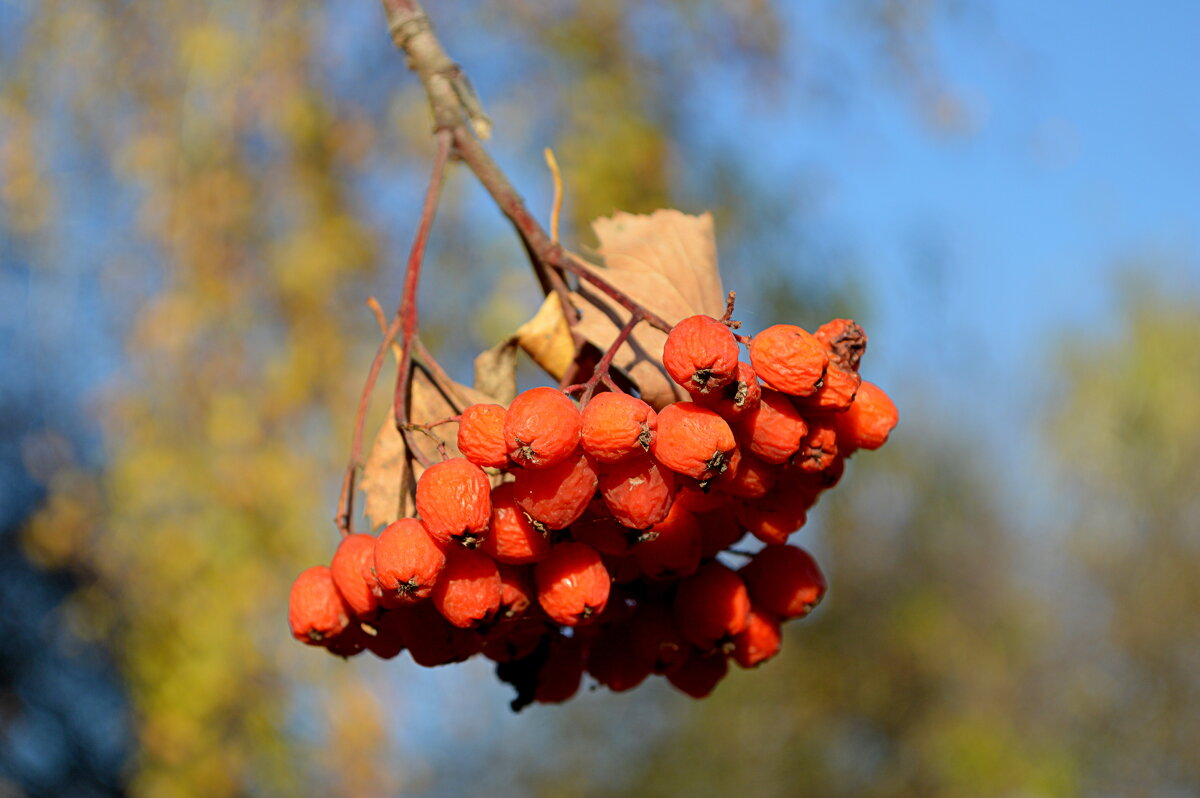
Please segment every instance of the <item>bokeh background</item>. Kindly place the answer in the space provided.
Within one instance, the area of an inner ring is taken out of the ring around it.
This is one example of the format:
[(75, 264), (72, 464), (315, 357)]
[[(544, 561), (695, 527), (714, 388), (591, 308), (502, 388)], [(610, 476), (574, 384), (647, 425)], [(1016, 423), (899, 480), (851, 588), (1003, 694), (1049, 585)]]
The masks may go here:
[[(827, 601), (807, 620), (789, 626), (782, 656), (754, 672), (734, 672), (709, 700), (693, 703), (661, 682), (621, 695), (584, 691), (570, 705), (508, 713), (508, 693), (483, 661), (425, 671), (406, 660), (341, 662), (288, 639), (284, 607), (290, 579), (334, 550), (333, 512), (359, 387), (379, 335), (364, 299), (394, 306), (432, 150), (425, 99), (388, 39), (378, 3), (310, 0), (0, 0), (0, 796), (458, 796), (463, 794), (565, 796), (1193, 796), (1200, 793), (1200, 53), (1197, 3), (869, 0), (799, 2), (495, 0), (429, 5), (443, 42), (473, 78), (497, 125), (493, 151), (543, 220), (552, 196), (541, 148), (555, 148), (567, 185), (565, 241), (587, 246), (591, 217), (667, 206), (715, 212), (723, 273), (749, 328), (853, 315), (872, 336), (863, 371), (895, 397), (903, 420), (884, 451), (860, 455), (796, 540), (816, 552), (832, 584)], [(535, 310), (540, 296), (516, 239), (463, 168), (452, 169), (422, 296), (424, 336), (466, 382), (473, 353), (498, 341)]]

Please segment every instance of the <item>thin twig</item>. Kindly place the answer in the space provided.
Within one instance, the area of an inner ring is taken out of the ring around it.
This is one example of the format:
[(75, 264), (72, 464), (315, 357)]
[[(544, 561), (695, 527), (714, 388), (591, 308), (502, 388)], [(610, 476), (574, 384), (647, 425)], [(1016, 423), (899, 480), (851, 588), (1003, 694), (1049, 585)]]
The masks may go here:
[(587, 405), (601, 381), (616, 393), (621, 391), (610, 378), (609, 372), (612, 362), (617, 352), (624, 344), (638, 323), (644, 319), (636, 311), (624, 325), (610, 346), (596, 366), (591, 377), (584, 383), (572, 385), (562, 390), (568, 394), (581, 392), (580, 401), (581, 408)]
[(393, 398), (393, 412), (398, 430), (403, 434), (409, 450), (424, 467), (433, 462), (414, 447), (411, 432), (408, 428), (410, 411), (413, 344), (418, 324), (417, 291), (428, 238), (436, 212), (452, 138), (448, 130), (437, 130), (435, 136), (437, 145), (432, 172), (426, 193), (418, 229), (413, 241), (406, 267), (404, 288), (398, 315), (402, 322), (401, 356)]

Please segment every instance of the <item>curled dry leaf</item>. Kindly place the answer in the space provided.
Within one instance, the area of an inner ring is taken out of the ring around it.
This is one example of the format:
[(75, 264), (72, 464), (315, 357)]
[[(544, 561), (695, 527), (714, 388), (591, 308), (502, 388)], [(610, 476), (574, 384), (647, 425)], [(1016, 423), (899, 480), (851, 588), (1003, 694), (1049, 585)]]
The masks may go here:
[[(593, 221), (603, 267), (571, 255), (578, 262), (672, 325), (687, 316), (703, 313), (719, 318), (724, 312), (726, 299), (718, 272), (712, 215), (691, 216), (676, 210), (660, 210), (648, 215), (619, 214)], [(638, 326), (613, 361), (633, 379), (643, 399), (656, 408), (687, 396), (669, 377), (660, 363), (666, 334), (643, 324)], [(549, 297), (534, 318), (517, 333), (519, 342), (550, 375), (562, 377), (573, 355), (573, 342), (557, 301)], [(587, 283), (571, 296), (581, 314), (576, 331), (602, 351), (606, 351), (629, 317), (628, 311)], [(538, 355), (553, 350), (555, 358)], [(565, 350), (572, 354), (564, 359)]]
[(475, 389), (484, 394), (494, 397), (497, 403), (507, 405), (514, 399), (517, 393), (517, 339), (513, 337), (505, 340), (493, 347), (479, 354), (474, 360), (474, 379)]
[[(412, 508), (404, 506), (410, 492), (404, 486), (413, 485), (424, 469), (416, 461), (408, 462), (405, 439), (396, 428), (395, 418), (389, 406), (388, 414), (374, 440), (358, 484), (365, 497), (364, 511), (373, 529), (388, 524), (409, 513)], [(451, 387), (452, 396), (448, 398), (420, 369), (414, 367), (411, 392), (410, 419), (415, 424), (427, 424), (457, 415), (468, 405), (476, 403), (505, 403), (477, 390), (455, 383)], [(443, 441), (450, 456), (457, 456), (457, 423), (446, 423), (431, 430)], [(418, 431), (413, 437), (414, 447), (434, 462), (441, 459), (435, 439)]]
[(537, 313), (516, 331), (515, 338), (522, 349), (545, 371), (557, 379), (561, 379), (573, 362), (575, 355), (575, 348), (569, 325), (564, 317), (559, 299), (554, 293), (547, 295)]

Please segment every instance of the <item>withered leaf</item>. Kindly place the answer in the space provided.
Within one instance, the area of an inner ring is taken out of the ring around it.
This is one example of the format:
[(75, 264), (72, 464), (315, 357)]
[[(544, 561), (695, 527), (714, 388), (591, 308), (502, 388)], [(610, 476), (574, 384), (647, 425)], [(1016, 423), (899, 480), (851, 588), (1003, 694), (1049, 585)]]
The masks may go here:
[[(674, 210), (660, 210), (648, 215), (619, 214), (593, 222), (604, 267), (576, 260), (671, 325), (688, 316), (703, 313), (719, 318), (724, 312), (725, 298), (717, 265), (715, 240), (711, 214), (693, 216)], [(660, 364), (666, 334), (642, 323), (618, 351), (613, 363), (630, 374), (644, 400), (657, 408), (686, 396), (686, 392), (672, 381)], [(603, 352), (613, 342), (630, 314), (613, 300), (586, 283), (572, 296), (582, 314), (576, 330)]]
[(552, 293), (547, 296), (534, 316), (518, 328), (515, 337), (522, 349), (545, 371), (560, 380), (575, 359), (575, 348), (569, 325), (564, 317), (561, 304), (557, 295)]
[(506, 406), (515, 398), (517, 391), (517, 351), (518, 341), (516, 337), (512, 337), (479, 354), (474, 360), (474, 377), (475, 389), (482, 393), (496, 398), (497, 402)]

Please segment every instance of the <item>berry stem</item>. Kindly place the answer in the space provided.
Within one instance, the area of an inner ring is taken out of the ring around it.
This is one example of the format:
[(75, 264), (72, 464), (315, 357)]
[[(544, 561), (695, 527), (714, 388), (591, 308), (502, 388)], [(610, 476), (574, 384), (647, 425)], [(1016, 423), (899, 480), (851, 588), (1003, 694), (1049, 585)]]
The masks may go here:
[(563, 390), (568, 394), (581, 392), (580, 403), (581, 408), (587, 405), (601, 381), (616, 393), (621, 391), (610, 378), (609, 371), (613, 360), (617, 351), (625, 342), (636, 326), (643, 318), (639, 312), (633, 312), (615, 339), (596, 366), (591, 377), (584, 383), (569, 386)]
[[(444, 168), (449, 155), (451, 137), (446, 133), (438, 132), (437, 147), (431, 178), (427, 190), (421, 218), (408, 261), (403, 296), (397, 313), (384, 332), (373, 359), (358, 402), (349, 461), (340, 492), (335, 524), (342, 535), (347, 536), (353, 533), (353, 498), (356, 478), (361, 459), (366, 413), (386, 352), (398, 335), (403, 334), (396, 389), (392, 400), (398, 427), (405, 436), (408, 452), (422, 462), (429, 459), (412, 447), (409, 435), (401, 426), (407, 422), (411, 377), (412, 347), (417, 327), (416, 294), (423, 257), (444, 177)], [(420, 346), (421, 365), (427, 370), (444, 377), (444, 372)], [(421, 463), (428, 466), (432, 461)]]
[(477, 99), (460, 67), (449, 58), (433, 30), (430, 22), (418, 0), (381, 0), (394, 43), (407, 54), (409, 66), (421, 79), (433, 113), (435, 132), (451, 132), (457, 156), (473, 173), (514, 227), (523, 244), (544, 293), (555, 292), (578, 348), (582, 341), (576, 330), (578, 314), (571, 302), (570, 289), (561, 273), (569, 272), (582, 281), (590, 283), (630, 312), (638, 312), (647, 323), (667, 333), (672, 326), (586, 267), (576, 262), (542, 227), (526, 207), (522, 198), (476, 136), (485, 139), (490, 132), (490, 119), (485, 126), (480, 124), (482, 112)]

